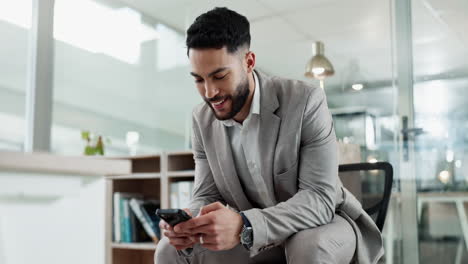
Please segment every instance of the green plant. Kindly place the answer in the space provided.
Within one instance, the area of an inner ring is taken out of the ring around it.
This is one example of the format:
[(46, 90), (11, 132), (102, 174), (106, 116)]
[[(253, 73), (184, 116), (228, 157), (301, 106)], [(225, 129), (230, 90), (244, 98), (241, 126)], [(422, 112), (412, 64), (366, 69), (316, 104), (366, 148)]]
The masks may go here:
[[(104, 151), (105, 147), (104, 145), (103, 138), (101, 135), (95, 135), (91, 133), (89, 132), (91, 131), (82, 131), (81, 134), (82, 139), (86, 141), (86, 145), (84, 151), (84, 155), (104, 155)], [(106, 138), (106, 144), (110, 144), (110, 139)]]

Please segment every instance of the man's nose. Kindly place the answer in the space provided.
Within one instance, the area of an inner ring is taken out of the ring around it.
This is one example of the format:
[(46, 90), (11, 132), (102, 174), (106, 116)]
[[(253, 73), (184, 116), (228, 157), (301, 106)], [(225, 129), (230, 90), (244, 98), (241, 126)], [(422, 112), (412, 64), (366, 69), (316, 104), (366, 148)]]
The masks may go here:
[(219, 92), (218, 88), (215, 86), (206, 82), (205, 87), (205, 97), (210, 99), (216, 96)]

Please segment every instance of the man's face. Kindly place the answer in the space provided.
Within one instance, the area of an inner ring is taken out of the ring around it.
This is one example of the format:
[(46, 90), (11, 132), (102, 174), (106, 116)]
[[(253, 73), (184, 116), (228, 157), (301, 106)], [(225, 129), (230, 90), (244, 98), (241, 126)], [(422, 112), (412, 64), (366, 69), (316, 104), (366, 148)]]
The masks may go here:
[(197, 89), (204, 100), (210, 107), (218, 120), (225, 120), (233, 118), (242, 108), (245, 104), (248, 98), (250, 92), (247, 71), (243, 66), (244, 58), (241, 51), (230, 55), (225, 47), (221, 49), (190, 49), (189, 53), (189, 57), (192, 68), (191, 75), (194, 77)]

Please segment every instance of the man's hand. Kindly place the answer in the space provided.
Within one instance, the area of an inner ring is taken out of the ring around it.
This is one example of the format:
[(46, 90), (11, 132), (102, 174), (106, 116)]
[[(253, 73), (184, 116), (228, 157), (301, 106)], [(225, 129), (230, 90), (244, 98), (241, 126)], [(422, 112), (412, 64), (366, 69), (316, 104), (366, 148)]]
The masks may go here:
[(189, 233), (197, 238), (197, 242), (203, 242), (202, 246), (208, 249), (216, 251), (221, 250), (228, 250), (233, 248), (239, 244), (240, 240), (239, 235), (241, 231), (243, 224), (242, 218), (239, 213), (234, 212), (223, 205), (219, 202), (216, 202), (200, 208), (199, 216), (185, 222), (179, 224), (174, 228), (175, 232)]
[[(165, 230), (164, 235), (169, 238), (169, 243), (174, 246), (177, 250), (182, 250), (193, 247), (197, 242), (197, 239), (192, 235), (188, 233), (182, 232), (175, 232), (173, 227), (168, 224), (163, 220), (160, 220), (159, 226), (161, 230)], [(186, 209), (183, 210), (188, 213), (191, 217), (191, 213), (190, 210)]]

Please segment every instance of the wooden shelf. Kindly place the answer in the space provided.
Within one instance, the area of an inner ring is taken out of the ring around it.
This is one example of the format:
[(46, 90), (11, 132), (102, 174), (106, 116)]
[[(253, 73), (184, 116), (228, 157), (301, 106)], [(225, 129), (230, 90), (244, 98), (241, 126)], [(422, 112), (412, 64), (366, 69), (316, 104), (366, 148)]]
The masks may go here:
[(193, 170), (195, 166), (195, 165), (192, 152), (174, 152), (172, 153), (168, 153), (167, 156), (167, 168), (168, 172)]
[(97, 176), (121, 174), (126, 174), (131, 173), (131, 162), (127, 160), (110, 160), (104, 157), (86, 156), (62, 156), (46, 153), (42, 153), (36, 152), (32, 153), (12, 152), (6, 152), (0, 151), (0, 169), (6, 171), (13, 171), (30, 172), (55, 174), (72, 175)]
[(170, 151), (172, 152), (167, 152), (167, 155), (170, 156), (178, 156), (182, 155), (182, 156), (186, 155), (193, 156), (193, 152), (191, 151)]
[(157, 245), (158, 244), (156, 244), (152, 242), (131, 243), (115, 243), (115, 242), (111, 244), (112, 249), (113, 248), (123, 249), (142, 250), (155, 250)]
[(115, 159), (132, 160), (137, 160), (146, 159), (159, 158), (160, 156), (160, 154), (152, 154), (150, 155), (145, 155), (127, 156), (117, 156), (109, 157), (109, 159)]
[(136, 193), (141, 195), (146, 199), (155, 199), (160, 201), (161, 208), (169, 208), (170, 184), (175, 181), (192, 180), (195, 174), (195, 165), (192, 152), (182, 151), (180, 152), (174, 152), (164, 153), (160, 155), (151, 155), (113, 158), (128, 161), (131, 166), (131, 172), (114, 175), (106, 175), (106, 264), (154, 264), (153, 255), (157, 245), (151, 242), (145, 243), (118, 243), (112, 241), (113, 223), (113, 194), (116, 192)]
[(161, 177), (161, 173), (132, 173), (134, 174), (130, 174), (116, 175), (106, 176), (106, 179), (112, 179), (116, 180), (123, 179), (136, 179), (134, 180), (141, 179), (160, 179)]
[(160, 168), (161, 162), (161, 155), (156, 154), (154, 155), (146, 155), (132, 156), (124, 157), (126, 156), (116, 157), (111, 157), (108, 159), (119, 160), (126, 160), (130, 161), (131, 165), (131, 172), (136, 173), (161, 172), (161, 166)]
[(183, 177), (194, 177), (195, 173), (195, 171), (193, 170), (187, 170), (183, 171), (171, 171), (167, 173), (168, 177), (172, 178)]

